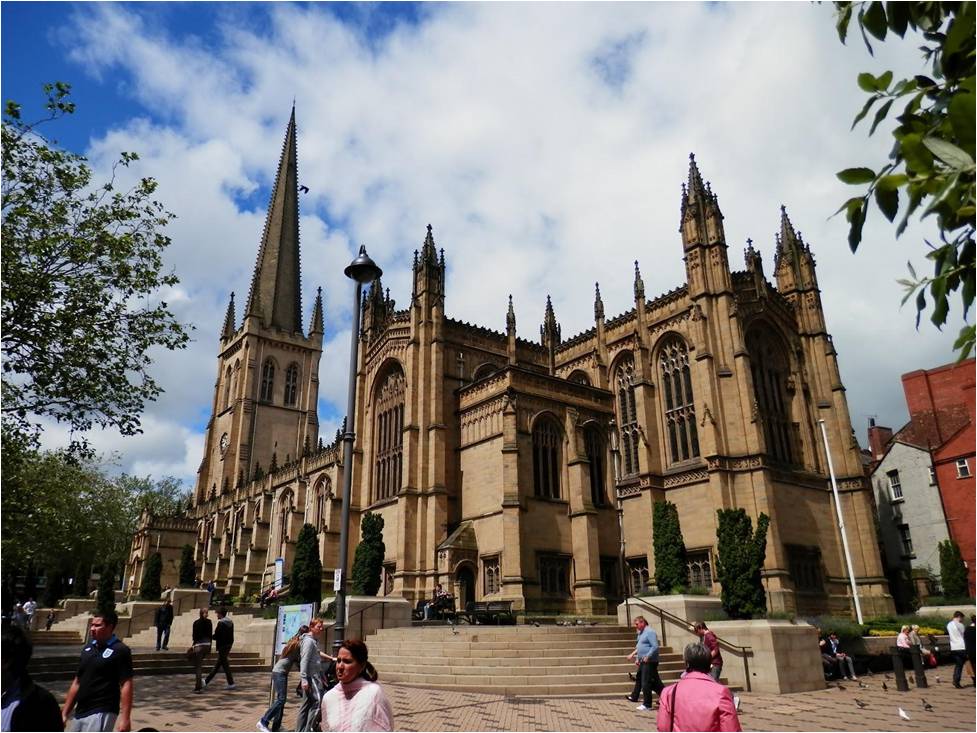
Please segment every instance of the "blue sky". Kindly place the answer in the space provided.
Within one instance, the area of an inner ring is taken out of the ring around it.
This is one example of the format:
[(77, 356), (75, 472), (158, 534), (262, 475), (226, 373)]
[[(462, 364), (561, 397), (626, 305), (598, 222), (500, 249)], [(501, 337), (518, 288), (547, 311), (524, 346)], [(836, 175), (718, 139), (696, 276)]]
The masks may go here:
[[(166, 262), (183, 280), (166, 299), (198, 329), (189, 351), (157, 354), (157, 374), (167, 393), (146, 411), (144, 435), (128, 439), (105, 432), (91, 437), (97, 448), (120, 455), (121, 468), (139, 473), (174, 474), (191, 483), (199, 461), (216, 365), (217, 336), (230, 290), (245, 298), (285, 124), (294, 98), (297, 110), (300, 179), (311, 191), (302, 199), (303, 309), (307, 320), (316, 286), (324, 287), (327, 332), (320, 378), (321, 432), (331, 436), (343, 410), (349, 333), (349, 291), (341, 270), (362, 242), (385, 270), (384, 283), (401, 305), (409, 299), (409, 260), (430, 222), (448, 260), (448, 315), (502, 330), (508, 293), (513, 293), (521, 337), (536, 338), (548, 293), (567, 337), (591, 327), (594, 280), (599, 280), (609, 318), (630, 308), (632, 261), (639, 260), (650, 297), (684, 282), (678, 226), (679, 191), (693, 150), (723, 207), (731, 265), (739, 270), (746, 237), (754, 239), (770, 272), (781, 203), (816, 254), (829, 331), (834, 335), (855, 427), (862, 435), (869, 414), (897, 428), (905, 418), (899, 375), (946, 362), (959, 320), (943, 335), (925, 324), (917, 334), (897, 283), (911, 257), (921, 268), (921, 227), (896, 240), (878, 215), (870, 219), (859, 255), (848, 252), (844, 221), (830, 215), (851, 192), (833, 176), (840, 168), (878, 162), (889, 149), (884, 133), (848, 132), (864, 97), (854, 83), (858, 71), (918, 73), (922, 68), (914, 42), (881, 44), (872, 60), (858, 41), (838, 44), (829, 3), (695, 4), (515, 4), (5, 3), (2, 12), (2, 94), (37, 110), (43, 81), (70, 81), (79, 112), (49, 132), (105, 173), (121, 150), (136, 150), (142, 161), (131, 173), (159, 179), (158, 196), (175, 215)], [(52, 444), (66, 436), (52, 428)]]

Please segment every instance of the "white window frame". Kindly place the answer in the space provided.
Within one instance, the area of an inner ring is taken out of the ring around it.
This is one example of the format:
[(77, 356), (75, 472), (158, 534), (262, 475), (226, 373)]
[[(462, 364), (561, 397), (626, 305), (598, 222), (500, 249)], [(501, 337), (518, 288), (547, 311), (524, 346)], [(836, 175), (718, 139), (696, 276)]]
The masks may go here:
[(898, 470), (893, 470), (886, 473), (888, 483), (890, 498), (891, 502), (904, 501), (904, 494), (901, 485), (901, 481)]
[(931, 486), (938, 484), (936, 470), (934, 466), (930, 464), (929, 469), (929, 478)]
[(956, 460), (957, 478), (969, 478), (972, 474), (968, 462), (966, 458), (961, 458)]

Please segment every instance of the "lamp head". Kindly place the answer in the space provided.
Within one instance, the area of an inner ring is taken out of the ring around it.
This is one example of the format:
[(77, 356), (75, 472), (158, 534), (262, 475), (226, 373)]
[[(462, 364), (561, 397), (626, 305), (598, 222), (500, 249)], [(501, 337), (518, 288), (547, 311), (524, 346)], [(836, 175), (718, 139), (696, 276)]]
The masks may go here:
[(346, 276), (362, 284), (367, 284), (373, 282), (382, 275), (382, 271), (368, 255), (366, 251), (365, 245), (361, 245), (358, 256), (345, 268), (344, 273)]

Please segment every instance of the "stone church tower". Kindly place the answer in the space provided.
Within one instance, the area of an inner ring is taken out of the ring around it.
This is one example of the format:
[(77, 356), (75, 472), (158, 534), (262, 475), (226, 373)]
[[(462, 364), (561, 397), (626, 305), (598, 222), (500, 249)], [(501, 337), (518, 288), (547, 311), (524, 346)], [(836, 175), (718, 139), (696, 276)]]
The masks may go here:
[(250, 290), (241, 323), (236, 323), (235, 302), (232, 292), (220, 338), (217, 373), (210, 420), (207, 425), (204, 454), (194, 494), (197, 504), (246, 483), (256, 476), (296, 459), (318, 440), (317, 400), (319, 360), (322, 352), (323, 320), (321, 295), (316, 298), (307, 337), (302, 326), (296, 136), (294, 108), (287, 129)]
[[(352, 471), (350, 558), (365, 511), (383, 516), (385, 554), (381, 592), (418, 600), (441, 582), (463, 603), (472, 600), (511, 599), (515, 610), (607, 614), (626, 596), (648, 588), (654, 577), (652, 508), (664, 499), (677, 506), (688, 557), (689, 584), (716, 595), (716, 510), (735, 507), (771, 517), (763, 579), (770, 611), (846, 613), (852, 606), (817, 421), (828, 428), (862, 605), (868, 615), (892, 610), (874, 532), (872, 497), (862, 472), (835, 352), (824, 322), (814, 256), (782, 208), (774, 258), (775, 283), (765, 277), (761, 255), (748, 241), (743, 270), (731, 269), (719, 200), (692, 158), (680, 202), (675, 254), (685, 258), (686, 282), (658, 297), (648, 298), (637, 262), (624, 268), (623, 282), (633, 283), (634, 306), (608, 319), (598, 285), (594, 289), (594, 327), (565, 339), (550, 297), (545, 297), (538, 340), (518, 336), (515, 304), (508, 298), (505, 333), (449, 318), (446, 258), (430, 226), (413, 258), (411, 293), (401, 310), (379, 280), (364, 295), (357, 378), (356, 443), (352, 466), (343, 466), (339, 441), (317, 440), (317, 376), (323, 333), (321, 297), (316, 299), (307, 337), (301, 323), (295, 121), (292, 112), (243, 322), (237, 324), (232, 298), (219, 344), (217, 381), (193, 505), (179, 530), (194, 547), (200, 574), (231, 594), (252, 595), (272, 580), (277, 557), (289, 571), (299, 530), (308, 522), (318, 531), (326, 595), (338, 560), (340, 501), (336, 494), (345, 470)], [(147, 516), (139, 528), (127, 573), (138, 582), (156, 520)]]

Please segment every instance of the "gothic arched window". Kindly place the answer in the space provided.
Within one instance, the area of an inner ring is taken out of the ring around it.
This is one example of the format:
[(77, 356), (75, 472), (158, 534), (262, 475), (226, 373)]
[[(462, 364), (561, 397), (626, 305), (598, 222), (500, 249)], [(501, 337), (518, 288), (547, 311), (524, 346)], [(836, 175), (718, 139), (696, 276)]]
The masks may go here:
[(623, 460), (623, 475), (630, 476), (640, 472), (639, 449), (639, 441), (640, 437), (638, 427), (635, 388), (635, 372), (633, 355), (627, 354), (618, 364), (615, 374), (615, 388), (617, 400), (618, 423), (620, 427), (621, 441), (621, 448)]
[(288, 533), (291, 511), (292, 511), (291, 502), (291, 493), (287, 492), (282, 497), (279, 503), (278, 532), (278, 541), (281, 548), (281, 555), (284, 556), (284, 547), (289, 538)]
[(591, 386), (591, 381), (587, 373), (579, 369), (572, 372), (568, 377), (568, 381), (578, 384), (589, 386)]
[(668, 340), (662, 348), (659, 355), (659, 370), (668, 448), (668, 454), (671, 464), (695, 458), (700, 455), (694, 406), (692, 385), (687, 346), (680, 337), (674, 336)]
[(374, 474), (374, 501), (385, 499), (396, 495), (401, 486), (402, 478), (404, 408), (406, 388), (406, 380), (402, 370), (397, 367), (383, 379), (375, 398), (375, 414), (374, 437), (375, 451)]
[(230, 406), (231, 394), (232, 369), (229, 365), (225, 372), (224, 381), (223, 409), (226, 409)]
[(535, 496), (545, 498), (560, 498), (561, 444), (562, 440), (560, 428), (552, 417), (544, 416), (537, 420), (532, 432), (534, 478)]
[(272, 359), (268, 357), (263, 364), (259, 399), (262, 401), (271, 401), (273, 396), (274, 381), (275, 373), (275, 366)]
[(313, 518), (316, 529), (320, 531), (326, 528), (326, 503), (328, 499), (332, 494), (331, 481), (330, 477), (324, 476), (319, 481), (317, 485), (314, 497)]
[(606, 493), (605, 480), (606, 453), (604, 440), (600, 430), (594, 425), (588, 425), (584, 431), (585, 446), (590, 468), (590, 484), (592, 504), (596, 507), (606, 506), (608, 502)]
[(782, 341), (767, 328), (759, 327), (751, 328), (746, 337), (746, 344), (750, 357), (757, 417), (762, 422), (767, 455), (785, 463), (793, 463), (793, 454), (791, 434), (792, 428), (789, 399), (787, 387), (789, 371), (786, 349)]
[(293, 363), (286, 369), (284, 391), (284, 404), (287, 406), (294, 406), (297, 401), (297, 393), (299, 373), (299, 367), (297, 363)]

